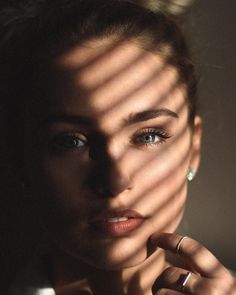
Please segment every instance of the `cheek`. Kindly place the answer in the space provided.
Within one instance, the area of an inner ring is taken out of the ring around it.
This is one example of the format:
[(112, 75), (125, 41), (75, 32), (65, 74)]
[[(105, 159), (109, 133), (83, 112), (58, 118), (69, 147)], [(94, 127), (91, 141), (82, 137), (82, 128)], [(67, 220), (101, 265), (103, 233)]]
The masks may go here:
[(191, 138), (189, 130), (179, 138), (167, 144), (165, 144), (147, 157), (143, 155), (143, 161), (139, 161), (140, 169), (136, 167), (133, 176), (135, 196), (132, 200), (132, 205), (136, 208), (142, 208), (142, 212), (145, 214), (149, 214), (153, 217), (152, 221), (155, 227), (157, 223), (159, 228), (163, 227), (171, 228), (176, 227), (183, 213), (185, 205), (187, 190), (187, 186), (186, 177), (188, 169), (190, 156), (190, 140)]
[(50, 153), (46, 151), (42, 151), (37, 155), (32, 157), (33, 165), (29, 169), (29, 176), (32, 183), (36, 190), (40, 190), (45, 187), (50, 190), (58, 190), (61, 192), (68, 190), (80, 190), (81, 186), (84, 182), (89, 169), (88, 165), (87, 154), (79, 154), (74, 153), (62, 155), (55, 155)]
[(87, 162), (79, 156), (75, 157), (57, 157), (49, 155), (47, 153), (43, 153), (35, 157), (32, 166), (29, 170), (30, 185), (35, 202), (37, 215), (41, 216), (44, 215), (45, 221), (49, 221), (50, 225), (59, 224), (63, 227), (66, 227), (74, 222), (74, 220), (82, 220), (84, 215), (87, 211), (86, 207), (90, 205), (85, 202), (85, 194), (83, 190), (88, 167)]
[(144, 210), (151, 212), (152, 217), (150, 220), (150, 225), (152, 226), (154, 233), (155, 231), (162, 232), (171, 232), (175, 231), (181, 220), (184, 212), (186, 199), (187, 190), (186, 181), (177, 191), (170, 188), (169, 192), (165, 191), (161, 191), (161, 190), (147, 196), (146, 204)]

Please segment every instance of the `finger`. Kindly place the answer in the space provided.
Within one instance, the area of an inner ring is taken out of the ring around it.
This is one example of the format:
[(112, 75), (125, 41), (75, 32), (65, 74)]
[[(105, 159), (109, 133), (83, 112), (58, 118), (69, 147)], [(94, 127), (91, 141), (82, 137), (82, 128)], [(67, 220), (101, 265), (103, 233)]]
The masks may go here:
[[(198, 242), (190, 238), (184, 238), (179, 248), (178, 254), (187, 262), (191, 269), (193, 269), (203, 276), (210, 278), (221, 277), (224, 275), (229, 274), (225, 267), (222, 265), (212, 253)], [(162, 248), (170, 251), (176, 254), (176, 249), (179, 242), (182, 238), (182, 236), (175, 234), (164, 233), (162, 234), (154, 235), (150, 238), (153, 244)]]
[(173, 290), (181, 293), (182, 294), (196, 295), (197, 294), (207, 294), (236, 295), (236, 283), (233, 277), (226, 279), (221, 279), (217, 278), (213, 279), (205, 278), (190, 272), (184, 269), (179, 268), (175, 267), (170, 267), (165, 269), (161, 275), (160, 275), (155, 284), (157, 289)]
[(204, 284), (204, 280), (207, 280), (187, 270), (175, 267), (170, 267), (166, 269), (165, 269), (157, 281), (157, 285), (161, 288), (165, 288), (174, 290), (180, 292), (190, 294), (196, 294), (198, 290), (200, 285)]
[(155, 294), (156, 295), (180, 295), (185, 294), (177, 291), (176, 291), (168, 289), (163, 288), (163, 289), (158, 290)]

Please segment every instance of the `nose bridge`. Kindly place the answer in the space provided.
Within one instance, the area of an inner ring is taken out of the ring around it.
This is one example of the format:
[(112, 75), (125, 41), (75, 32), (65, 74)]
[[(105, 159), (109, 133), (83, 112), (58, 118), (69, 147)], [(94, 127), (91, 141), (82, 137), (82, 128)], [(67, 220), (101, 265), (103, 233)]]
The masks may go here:
[(125, 147), (124, 143), (122, 143), (119, 137), (119, 134), (116, 134), (107, 139), (106, 144), (106, 151), (107, 155), (112, 162), (116, 163), (116, 165), (118, 165), (123, 156), (125, 151)]
[(121, 178), (119, 179), (124, 182), (128, 182), (130, 181), (128, 165), (127, 158), (128, 148), (127, 144), (118, 136), (116, 138), (116, 136), (107, 141), (106, 149), (106, 153), (109, 167), (109, 172), (111, 177), (117, 178)]
[(102, 149), (99, 154), (97, 159), (97, 163), (100, 167), (108, 172), (109, 172), (110, 177), (124, 177), (124, 175), (128, 173), (127, 172), (123, 158), (125, 154), (125, 144), (119, 141), (119, 139), (115, 137), (110, 137), (105, 140), (104, 145), (100, 147)]
[(92, 160), (99, 163), (104, 162), (109, 162), (110, 164), (115, 163), (119, 164), (118, 163), (124, 154), (125, 152), (125, 144), (126, 143), (122, 142), (119, 132), (111, 134), (103, 133), (95, 136), (90, 148), (90, 156)]
[(92, 158), (94, 170), (92, 174), (92, 178), (93, 188), (100, 194), (109, 194), (110, 196), (114, 196), (127, 189), (130, 187), (130, 180), (125, 162), (122, 160), (125, 149), (124, 145), (118, 140), (114, 137), (110, 137), (103, 141), (102, 145), (100, 145), (98, 153), (94, 153)]

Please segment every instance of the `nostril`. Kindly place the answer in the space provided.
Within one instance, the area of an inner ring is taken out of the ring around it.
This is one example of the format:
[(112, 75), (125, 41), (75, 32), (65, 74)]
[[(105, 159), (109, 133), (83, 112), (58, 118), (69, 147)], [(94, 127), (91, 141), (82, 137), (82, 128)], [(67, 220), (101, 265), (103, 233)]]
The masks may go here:
[(109, 177), (108, 176), (105, 180), (100, 178), (96, 178), (96, 181), (95, 178), (92, 184), (91, 182), (90, 188), (92, 188), (93, 192), (97, 193), (99, 196), (104, 197), (114, 197), (118, 195), (127, 190), (129, 190), (131, 189), (130, 184), (127, 180), (127, 179), (120, 177), (113, 178)]
[(131, 189), (130, 184), (130, 177), (125, 173), (124, 168), (122, 169), (118, 163), (109, 159), (105, 159), (101, 157), (99, 160), (94, 161), (94, 166), (92, 167), (91, 172), (88, 176), (88, 184), (91, 189), (96, 193), (101, 196), (106, 197), (112, 197), (116, 196), (122, 192)]

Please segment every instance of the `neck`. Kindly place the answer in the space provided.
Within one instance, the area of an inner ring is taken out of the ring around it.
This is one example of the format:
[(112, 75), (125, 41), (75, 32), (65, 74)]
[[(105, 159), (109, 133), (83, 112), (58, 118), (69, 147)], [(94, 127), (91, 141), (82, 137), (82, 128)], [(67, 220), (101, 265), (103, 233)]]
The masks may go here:
[(161, 249), (159, 249), (155, 252), (143, 262), (136, 266), (119, 270), (103, 270), (92, 267), (78, 260), (75, 263), (75, 259), (54, 251), (50, 261), (51, 277), (56, 293), (56, 295), (102, 295), (106, 294), (115, 295), (152, 295), (152, 287), (155, 281), (160, 274), (167, 266), (164, 253)]

